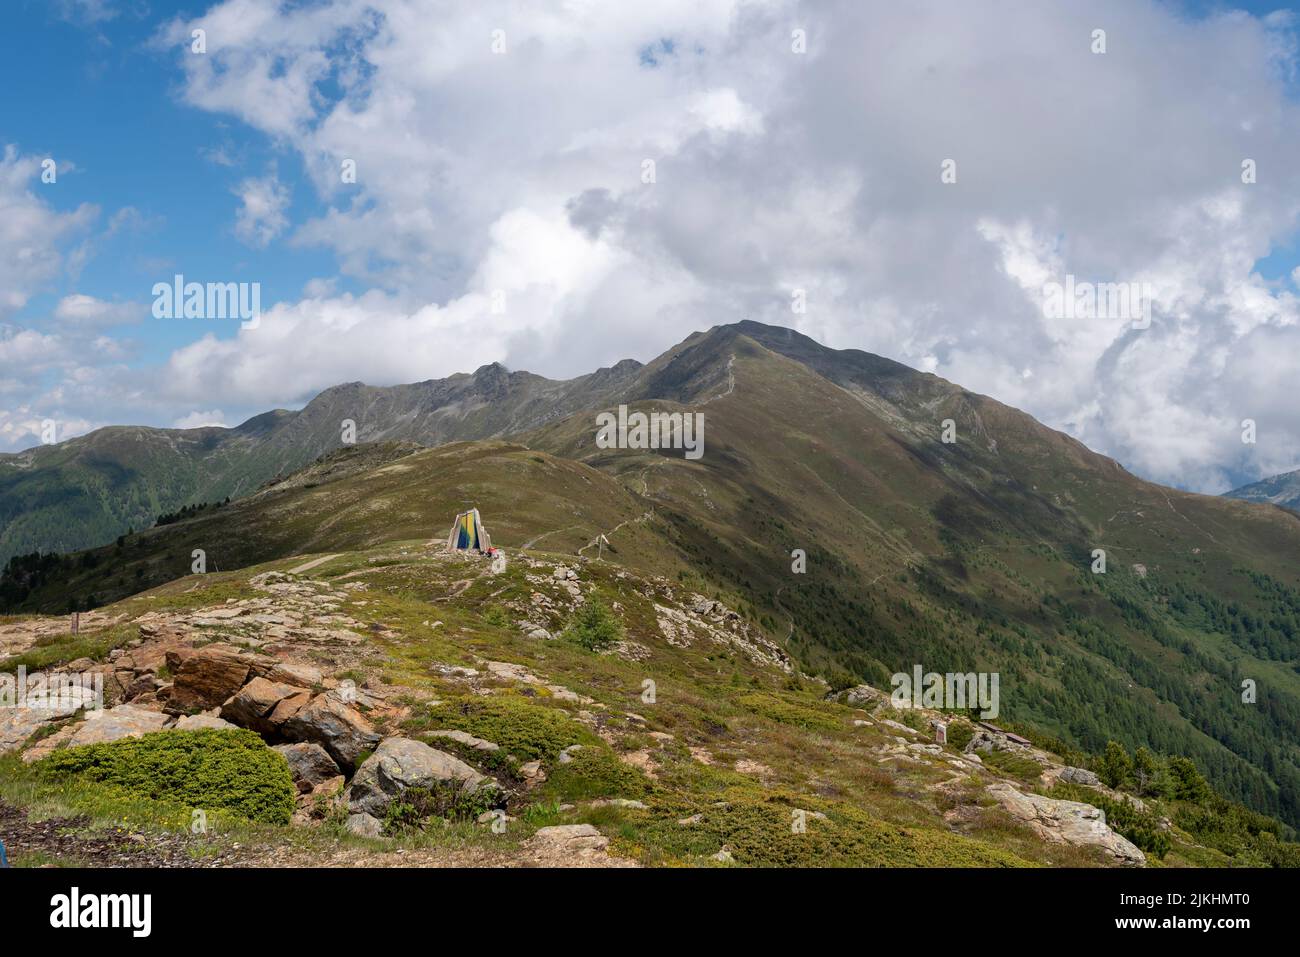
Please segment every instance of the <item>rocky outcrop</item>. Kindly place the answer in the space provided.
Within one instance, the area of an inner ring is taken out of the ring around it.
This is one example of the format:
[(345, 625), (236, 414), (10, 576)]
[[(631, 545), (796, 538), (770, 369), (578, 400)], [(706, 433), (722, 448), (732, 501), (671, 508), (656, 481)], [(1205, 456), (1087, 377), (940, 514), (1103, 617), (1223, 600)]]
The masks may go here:
[(418, 741), (397, 737), (384, 739), (372, 756), (359, 767), (347, 793), (349, 811), (381, 816), (392, 802), (411, 789), (418, 788), (437, 796), (449, 808), (464, 799), (473, 798), (476, 805), (494, 805), (504, 798), (497, 783), (458, 759)]
[(266, 678), (255, 677), (224, 702), (221, 711), (222, 718), (265, 735), (274, 733), (279, 725), (291, 715), (283, 714), (279, 721), (273, 720), (273, 713), (281, 703), (287, 699), (297, 697), (303, 699), (299, 704), (305, 704), (310, 695), (298, 687), (273, 681)]
[(313, 742), (321, 745), (346, 772), (352, 770), (364, 751), (374, 748), (382, 738), (366, 718), (332, 692), (316, 695), (277, 727), (279, 731), (289, 741)]
[(297, 789), (300, 794), (310, 793), (319, 786), (338, 777), (340, 773), (339, 767), (329, 754), (319, 744), (308, 742), (301, 742), (275, 746), (273, 749), (282, 754), (287, 760)]
[(240, 689), (249, 677), (251, 665), (249, 658), (234, 649), (213, 645), (185, 654), (170, 652), (167, 657), (174, 678), (169, 699), (169, 710), (179, 713), (201, 711), (220, 706)]
[(16, 749), (39, 730), (54, 722), (70, 717), (80, 709), (95, 705), (94, 690), (75, 686), (61, 688), (59, 693), (25, 698), (22, 704), (0, 708), (0, 754)]
[(1005, 782), (996, 782), (985, 789), (1012, 817), (1026, 824), (1040, 838), (1051, 843), (1098, 847), (1112, 862), (1133, 866), (1145, 866), (1146, 858), (1142, 851), (1130, 842), (1109, 828), (1103, 810), (1084, 803), (1052, 799), (1037, 794), (1021, 792)]
[(738, 613), (725, 607), (722, 603), (699, 595), (692, 595), (682, 608), (674, 607), (656, 602), (654, 606), (658, 628), (665, 641), (672, 646), (682, 648), (690, 647), (702, 641), (738, 650), (757, 664), (775, 666), (788, 673), (793, 671), (793, 664), (784, 650), (756, 629), (752, 629)]

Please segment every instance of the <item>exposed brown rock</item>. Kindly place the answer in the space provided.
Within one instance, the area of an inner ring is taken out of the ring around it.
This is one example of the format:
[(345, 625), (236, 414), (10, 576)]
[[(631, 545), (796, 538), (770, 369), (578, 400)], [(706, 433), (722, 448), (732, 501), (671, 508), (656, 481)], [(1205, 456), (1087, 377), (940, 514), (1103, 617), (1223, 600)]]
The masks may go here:
[(250, 664), (247, 658), (236, 651), (222, 646), (212, 645), (199, 649), (187, 656), (182, 657), (169, 652), (167, 658), (169, 665), (175, 658), (176, 664), (173, 669), (174, 680), (170, 700), (170, 710), (181, 712), (204, 710), (221, 705), (241, 688), (249, 676)]
[(278, 704), (285, 699), (302, 693), (299, 689), (291, 685), (274, 682), (262, 677), (255, 677), (224, 703), (221, 710), (221, 717), (236, 724), (265, 734), (274, 730), (274, 724), (269, 718)]

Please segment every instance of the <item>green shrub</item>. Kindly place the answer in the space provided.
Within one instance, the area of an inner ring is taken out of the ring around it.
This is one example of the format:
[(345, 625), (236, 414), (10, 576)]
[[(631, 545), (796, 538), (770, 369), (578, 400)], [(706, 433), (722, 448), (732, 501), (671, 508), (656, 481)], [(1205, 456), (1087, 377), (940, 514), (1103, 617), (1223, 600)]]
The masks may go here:
[(429, 709), (426, 715), (406, 722), (402, 727), (415, 733), (435, 729), (460, 730), (497, 744), (507, 753), (524, 762), (536, 759), (554, 760), (565, 747), (577, 743), (587, 744), (597, 741), (594, 735), (560, 708), (536, 704), (518, 696), (498, 695), (490, 698), (469, 698), (444, 702)]
[(1011, 750), (979, 752), (984, 766), (1027, 782), (1031, 782), (1039, 778), (1043, 770), (1043, 766), (1031, 758)]
[[(634, 854), (650, 863), (681, 861), (704, 862), (724, 845), (730, 848), (736, 865), (762, 867), (1020, 867), (1033, 865), (1006, 850), (944, 831), (886, 822), (853, 805), (824, 802), (811, 797), (780, 792), (756, 792), (749, 788), (734, 788), (713, 796), (722, 800), (699, 801), (665, 796), (655, 802), (644, 816), (626, 820), (627, 835), (616, 838), (618, 852)], [(807, 811), (801, 831), (793, 827), (798, 808)], [(699, 817), (690, 825), (679, 824), (680, 819)], [(827, 814), (827, 820), (813, 817), (813, 810)]]
[(750, 693), (737, 698), (736, 703), (740, 706), (778, 723), (809, 730), (835, 731), (843, 728), (845, 721), (839, 716), (842, 711), (828, 709), (822, 710), (807, 704), (795, 702), (775, 693)]
[(206, 729), (190, 731), (171, 730), (106, 743), (81, 746), (56, 751), (39, 763), (42, 773), (52, 776), (75, 775), (85, 780), (105, 784), (149, 799), (170, 801), (206, 811), (225, 810), (252, 820), (275, 824), (288, 824), (294, 810), (295, 789), (287, 761), (251, 731)]
[(1099, 761), (1096, 771), (1103, 782), (1113, 789), (1128, 789), (1134, 782), (1134, 765), (1132, 759), (1122, 745), (1114, 741), (1109, 741), (1106, 747), (1105, 753)]
[(1214, 795), (1205, 779), (1192, 761), (1182, 757), (1171, 757), (1168, 763), (1168, 768), (1173, 794), (1176, 799), (1201, 804), (1208, 803)]
[(399, 798), (391, 802), (385, 810), (383, 824), (385, 833), (392, 835), (411, 830), (422, 830), (430, 819), (475, 819), (484, 812), (492, 808), (496, 792), (491, 789), (484, 789), (473, 795), (462, 794), (458, 784), (449, 783), (430, 788), (416, 787), (407, 789)]
[(921, 733), (929, 734), (930, 730), (929, 725), (929, 719), (919, 711), (911, 709), (903, 709), (896, 712), (897, 719), (903, 724)]
[(1174, 824), (1191, 835), (1197, 843), (1231, 856), (1231, 864), (1237, 866), (1300, 868), (1300, 844), (1283, 839), (1279, 822), (1215, 795), (1204, 804), (1179, 802), (1173, 815)]
[(603, 601), (596, 596), (592, 596), (575, 611), (562, 633), (561, 637), (591, 651), (600, 651), (612, 647), (624, 638), (624, 630), (622, 624)]
[(962, 751), (974, 736), (974, 728), (971, 724), (964, 722), (952, 722), (947, 729), (947, 744), (958, 751)]
[(622, 761), (608, 748), (596, 746), (585, 746), (580, 750), (572, 753), (572, 758), (568, 763), (555, 765), (545, 786), (544, 794), (557, 800), (572, 801), (600, 798), (640, 798), (648, 792), (648, 781), (642, 773)]

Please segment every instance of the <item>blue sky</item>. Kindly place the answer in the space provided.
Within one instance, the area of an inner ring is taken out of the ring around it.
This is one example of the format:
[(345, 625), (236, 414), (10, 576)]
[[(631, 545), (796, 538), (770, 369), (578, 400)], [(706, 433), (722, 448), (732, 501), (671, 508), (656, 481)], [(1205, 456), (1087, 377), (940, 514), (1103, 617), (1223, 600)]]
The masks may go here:
[[(239, 201), (233, 190), (251, 172), (273, 167), (290, 184), (302, 179), (297, 157), (274, 148), (263, 135), (234, 120), (185, 107), (178, 99), (179, 78), (170, 52), (151, 44), (161, 22), (184, 11), (188, 5), (158, 2), (123, 4), (124, 12), (107, 21), (88, 22), (71, 7), (63, 17), (47, 0), (20, 0), (6, 14), (6, 28), (0, 35), (0, 83), (9, 92), (0, 119), (0, 141), (75, 167), (37, 193), (55, 209), (69, 211), (86, 202), (100, 207), (99, 233), (124, 209), (136, 212), (76, 275), (64, 275), (35, 295), (15, 320), (39, 323), (61, 297), (78, 292), (107, 300), (149, 302), (152, 285), (179, 270), (200, 281), (261, 281), (265, 302), (298, 296), (307, 280), (336, 271), (329, 253), (277, 244), (254, 250), (237, 240), (232, 228)], [(134, 364), (155, 364), (180, 345), (212, 330), (182, 323), (150, 323), (146, 335), (130, 324), (110, 331), (132, 343)], [(290, 216), (298, 221), (319, 210), (310, 190), (294, 189)], [(216, 335), (234, 335), (218, 325)]]
[[(185, 4), (148, 0), (10, 0), (0, 38), (1, 205), (14, 224), (0, 239), (0, 452), (37, 444), (42, 421), (59, 421), (61, 438), (113, 423), (232, 425), (270, 406), (295, 407), (337, 381), (401, 382), (441, 376), (496, 360), (553, 376), (575, 375), (626, 356), (646, 359), (698, 328), (746, 317), (796, 326), (832, 345), (877, 351), (1019, 406), (1151, 478), (1208, 492), (1300, 464), (1300, 439), (1284, 356), (1297, 341), (1300, 181), (1294, 8), (1278, 4), (1113, 0), (1059, 6), (931, 1), (914, 5), (666, 0), (653, 10), (399, 0), (228, 0)], [(1121, 325), (1060, 328), (1043, 322), (1037, 289), (1065, 271), (1096, 280), (1151, 280), (1159, 289), (1152, 335), (1134, 336)], [(149, 315), (152, 285), (180, 272), (192, 281), (260, 282), (266, 325), (253, 333), (221, 320), (158, 320)], [(935, 189), (937, 163), (954, 155), (962, 171), (959, 191)], [(1236, 168), (1245, 155), (1259, 161), (1259, 184), (1243, 193)], [(186, 48), (192, 27), (206, 29), (211, 49), (197, 57)], [(1099, 25), (1109, 32), (1106, 57), (1091, 56), (1088, 36)], [(1242, 447), (1242, 419), (1260, 420), (1260, 445)], [(340, 182), (339, 164), (352, 159), (362, 172), (356, 184)], [(807, 32), (807, 55), (791, 55), (791, 29)], [(57, 183), (41, 183), (39, 161), (57, 160)], [(648, 185), (639, 174), (652, 157), (661, 175)], [(510, 38), (507, 51), (490, 49), (495, 30)], [(792, 313), (795, 288), (813, 305)]]

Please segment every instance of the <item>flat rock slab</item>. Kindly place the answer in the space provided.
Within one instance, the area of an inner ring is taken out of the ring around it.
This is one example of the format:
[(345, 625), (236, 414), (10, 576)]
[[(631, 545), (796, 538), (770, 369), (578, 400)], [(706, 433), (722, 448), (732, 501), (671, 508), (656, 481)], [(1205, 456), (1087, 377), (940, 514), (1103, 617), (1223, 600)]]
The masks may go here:
[(87, 719), (68, 740), (69, 747), (109, 742), (131, 737), (140, 737), (148, 733), (165, 730), (173, 721), (169, 715), (156, 711), (150, 711), (129, 705), (120, 705), (102, 712), (91, 712)]
[(634, 861), (610, 857), (608, 851), (609, 840), (590, 824), (544, 826), (522, 845), (522, 849), (529, 854), (536, 865), (551, 867), (637, 867)]
[(499, 744), (471, 735), (466, 732), (458, 730), (439, 730), (426, 733), (428, 737), (449, 739), (479, 751), (492, 752), (499, 750)]
[(173, 726), (175, 730), (236, 730), (238, 726), (219, 717), (204, 714), (181, 716)]
[(1005, 782), (996, 782), (985, 789), (1011, 816), (1027, 824), (1039, 837), (1048, 842), (1099, 847), (1112, 861), (1131, 866), (1146, 866), (1146, 857), (1139, 848), (1110, 829), (1101, 809), (1083, 803), (1048, 798), (1038, 794), (1021, 792)]

